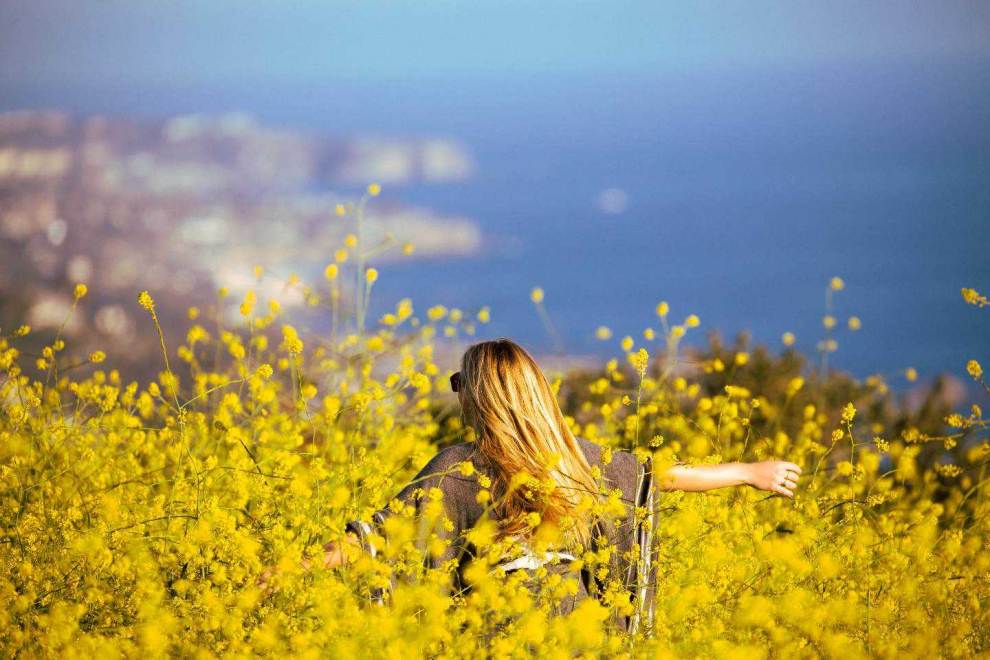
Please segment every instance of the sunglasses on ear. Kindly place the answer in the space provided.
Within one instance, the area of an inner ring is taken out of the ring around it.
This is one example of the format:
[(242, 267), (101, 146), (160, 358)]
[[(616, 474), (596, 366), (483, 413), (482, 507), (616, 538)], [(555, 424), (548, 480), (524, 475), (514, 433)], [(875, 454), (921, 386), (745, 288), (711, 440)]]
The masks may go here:
[(461, 385), (461, 372), (459, 371), (452, 374), (450, 378), (450, 382), (452, 391), (456, 393), (459, 392)]

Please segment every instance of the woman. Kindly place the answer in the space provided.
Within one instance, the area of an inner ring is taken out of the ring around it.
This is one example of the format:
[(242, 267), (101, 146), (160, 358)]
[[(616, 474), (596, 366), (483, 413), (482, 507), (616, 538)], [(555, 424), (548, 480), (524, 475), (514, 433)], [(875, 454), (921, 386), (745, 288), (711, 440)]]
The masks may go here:
[[(536, 523), (561, 530), (557, 551), (538, 556), (531, 552), (518, 553), (503, 564), (503, 570), (546, 568), (551, 572), (569, 573), (574, 547), (593, 548), (604, 542), (615, 547), (608, 573), (621, 579), (631, 595), (646, 603), (652, 593), (650, 544), (642, 525), (637, 525), (633, 513), (636, 507), (651, 507), (654, 489), (700, 491), (745, 484), (791, 497), (802, 469), (792, 462), (776, 461), (691, 466), (678, 463), (657, 477), (655, 486), (650, 463), (641, 464), (631, 452), (604, 452), (601, 446), (573, 435), (566, 423), (551, 386), (529, 353), (508, 338), (477, 343), (465, 351), (460, 370), (451, 377), (452, 389), (457, 393), (465, 422), (473, 429), (477, 440), (441, 450), (393, 500), (420, 512), (428, 499), (421, 495), (437, 488), (442, 495), (443, 510), (451, 524), (439, 529), (448, 542), (443, 555), (427, 560), (434, 566), (454, 558), (462, 570), (477, 551), (465, 541), (465, 534), (485, 515), (498, 522), (498, 539), (513, 538), (526, 549)], [(348, 542), (374, 554), (373, 531), (381, 533), (393, 511), (391, 506), (375, 513), (371, 520), (348, 523)], [(593, 519), (588, 505), (599, 497), (603, 489), (620, 489), (625, 511), (617, 520)], [(600, 593), (604, 586), (599, 574), (582, 569), (577, 594), (561, 606), (566, 609), (590, 593)], [(324, 566), (335, 567), (347, 561), (348, 549), (333, 541), (325, 546)], [(636, 624), (631, 618), (617, 617), (616, 623), (624, 629)], [(648, 551), (631, 560), (636, 543)], [(458, 569), (455, 587), (463, 588), (463, 572)]]

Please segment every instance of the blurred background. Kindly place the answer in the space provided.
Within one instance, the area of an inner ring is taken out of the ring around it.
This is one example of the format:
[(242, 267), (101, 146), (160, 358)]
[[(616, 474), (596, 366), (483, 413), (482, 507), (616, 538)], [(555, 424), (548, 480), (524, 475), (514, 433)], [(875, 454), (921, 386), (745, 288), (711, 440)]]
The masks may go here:
[[(990, 5), (984, 2), (778, 2), (664, 3), (649, 1), (306, 2), (5, 0), (0, 6), (0, 322), (5, 333), (23, 321), (50, 331), (63, 321), (79, 280), (91, 288), (67, 332), (107, 352), (110, 365), (153, 359), (154, 344), (134, 299), (138, 290), (151, 289), (172, 332), (184, 330), (187, 305), (208, 305), (221, 285), (230, 287), (232, 305), (253, 284), (252, 265), (274, 274), (260, 295), (302, 305), (279, 281), (293, 273), (316, 281), (354, 223), (333, 213), (336, 204), (356, 199), (371, 181), (383, 186), (367, 212), (371, 239), (416, 244), (411, 256), (393, 248), (371, 259), (383, 269), (370, 303), (375, 319), (408, 295), (420, 313), (434, 303), (471, 311), (491, 306), (486, 336), (508, 335), (545, 354), (555, 349), (528, 299), (532, 287), (543, 287), (546, 307), (570, 355), (614, 355), (620, 338), (657, 325), (656, 303), (669, 300), (673, 322), (698, 313), (704, 330), (749, 331), (754, 340), (779, 348), (782, 332), (794, 332), (799, 349), (812, 353), (821, 337), (825, 287), (833, 275), (847, 284), (835, 297), (839, 349), (830, 362), (859, 376), (917, 368), (925, 380), (944, 370), (963, 377), (967, 358), (990, 359), (990, 334), (959, 296), (960, 287), (990, 288)], [(599, 324), (613, 329), (609, 342), (595, 339)], [(852, 314), (863, 320), (858, 333), (845, 328)]]

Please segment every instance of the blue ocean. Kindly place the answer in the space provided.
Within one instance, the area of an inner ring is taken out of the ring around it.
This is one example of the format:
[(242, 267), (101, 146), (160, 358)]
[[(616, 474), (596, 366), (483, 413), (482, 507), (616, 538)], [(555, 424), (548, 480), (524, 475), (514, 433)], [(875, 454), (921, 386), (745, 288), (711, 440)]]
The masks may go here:
[[(715, 69), (651, 76), (432, 78), (373, 81), (335, 80), (309, 84), (184, 86), (164, 83), (87, 88), (0, 88), (3, 109), (45, 107), (136, 116), (165, 116), (182, 112), (248, 111), (265, 123), (335, 134), (434, 135), (462, 139), (476, 159), (477, 175), (461, 183), (412, 185), (385, 191), (400, 200), (475, 219), (486, 237), (482, 254), (468, 259), (417, 260), (388, 266), (375, 289), (374, 314), (409, 294), (420, 309), (437, 303), (469, 309), (490, 305), (493, 319), (484, 336), (508, 335), (544, 354), (554, 348), (528, 298), (533, 286), (545, 289), (545, 305), (569, 353), (616, 355), (618, 338), (656, 325), (655, 304), (667, 299), (674, 323), (693, 312), (702, 319), (687, 343), (703, 343), (706, 330), (731, 338), (744, 329), (757, 341), (778, 349), (782, 332), (793, 332), (801, 349), (812, 353), (822, 334), (825, 289), (831, 276), (842, 276), (847, 286), (835, 296), (835, 313), (843, 327), (848, 315), (862, 318), (862, 330), (838, 332), (839, 349), (830, 362), (859, 376), (884, 372), (897, 387), (899, 371), (914, 366), (925, 379), (945, 370), (965, 380), (966, 359), (990, 360), (990, 312), (963, 304), (961, 286), (990, 292), (990, 70), (970, 63), (900, 63), (866, 68), (841, 65), (725, 72)], [(603, 213), (600, 196), (609, 189), (618, 199), (616, 213)], [(614, 340), (602, 343), (593, 336), (599, 324), (613, 328)]]

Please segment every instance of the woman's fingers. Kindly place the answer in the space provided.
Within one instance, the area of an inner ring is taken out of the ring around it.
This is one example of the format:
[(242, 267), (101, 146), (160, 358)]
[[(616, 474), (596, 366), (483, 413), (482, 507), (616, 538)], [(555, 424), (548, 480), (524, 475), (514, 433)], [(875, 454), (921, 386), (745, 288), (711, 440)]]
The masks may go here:
[(797, 485), (795, 481), (793, 481), (790, 479), (785, 479), (783, 483), (783, 485), (790, 489), (794, 489)]
[(799, 476), (802, 472), (802, 469), (797, 464), (790, 462), (782, 462), (782, 466), (786, 469), (796, 472)]
[(777, 485), (773, 490), (778, 493), (782, 494), (789, 497), (793, 497), (793, 492), (789, 489), (782, 485)]

